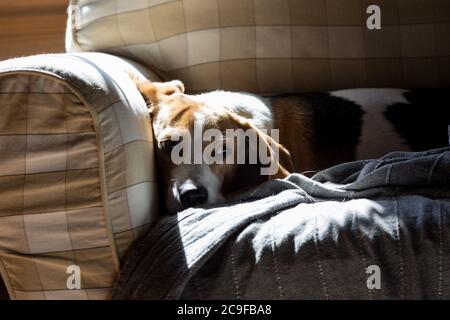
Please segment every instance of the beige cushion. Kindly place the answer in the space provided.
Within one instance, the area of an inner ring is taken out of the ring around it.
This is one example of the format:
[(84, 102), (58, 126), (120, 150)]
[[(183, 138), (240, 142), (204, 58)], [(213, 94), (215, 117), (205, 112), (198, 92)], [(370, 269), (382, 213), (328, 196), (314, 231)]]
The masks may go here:
[[(127, 57), (164, 72), (167, 78), (178, 78), (184, 81), (189, 91), (200, 91), (220, 88), (258, 92), (276, 92), (322, 90), (356, 87), (423, 87), (450, 84), (450, 5), (448, 0), (275, 0), (118, 0), (114, 1), (96, 0), (71, 0), (66, 43), (68, 51), (99, 51), (112, 53)], [(374, 3), (381, 7), (382, 30), (371, 30), (366, 29), (366, 8)]]
[[(157, 187), (154, 166), (152, 133), (146, 104), (125, 71), (140, 73), (134, 66), (122, 59), (104, 54), (85, 54), (74, 55), (64, 54), (35, 56), (0, 62), (0, 272), (12, 299), (108, 299), (122, 261), (133, 242), (157, 217)], [(69, 290), (66, 284), (68, 278), (67, 267), (77, 265), (81, 270), (81, 290)], [(157, 80), (156, 75), (147, 72), (146, 77)]]

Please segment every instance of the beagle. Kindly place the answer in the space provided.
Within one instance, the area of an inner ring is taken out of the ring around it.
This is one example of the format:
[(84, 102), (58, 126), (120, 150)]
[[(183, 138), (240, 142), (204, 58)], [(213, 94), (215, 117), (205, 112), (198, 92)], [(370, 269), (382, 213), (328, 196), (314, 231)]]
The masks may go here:
[[(247, 93), (216, 91), (195, 95), (186, 95), (182, 81), (158, 82), (142, 81), (131, 73), (130, 75), (149, 105), (155, 140), (158, 171), (164, 187), (165, 206), (171, 214), (189, 207), (217, 204), (230, 199), (238, 193), (256, 186), (266, 180), (286, 177), (291, 171), (309, 174), (339, 163), (360, 159), (377, 158), (390, 151), (411, 151), (448, 146), (447, 128), (450, 122), (449, 107), (436, 102), (442, 92), (438, 90), (362, 89), (345, 90), (323, 93), (290, 94), (268, 97), (262, 97)], [(201, 131), (213, 130), (220, 133), (239, 130), (252, 131), (258, 142), (247, 139), (241, 146), (233, 135), (230, 140), (226, 134), (218, 138), (213, 148), (208, 147), (209, 139), (186, 139), (196, 135), (195, 130), (200, 126)], [(193, 161), (196, 147), (201, 151), (210, 148), (215, 157), (227, 159), (221, 162)], [(182, 158), (189, 161), (175, 163), (173, 154), (183, 140), (185, 149), (179, 149)], [(276, 170), (263, 176), (261, 167), (273, 166)], [(245, 159), (243, 163), (238, 161), (239, 146), (244, 149)], [(257, 154), (255, 162), (247, 161), (253, 153)], [(270, 155), (263, 165), (263, 154)], [(428, 112), (420, 104), (427, 103)], [(276, 131), (276, 140), (269, 131)], [(429, 100), (421, 101), (428, 96)]]

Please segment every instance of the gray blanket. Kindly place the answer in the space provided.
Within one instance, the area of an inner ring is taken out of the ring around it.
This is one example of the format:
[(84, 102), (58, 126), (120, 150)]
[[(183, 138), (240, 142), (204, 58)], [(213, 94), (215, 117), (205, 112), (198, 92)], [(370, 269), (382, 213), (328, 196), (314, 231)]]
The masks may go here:
[(251, 193), (244, 195), (239, 202), (226, 207), (205, 209), (189, 209), (175, 216), (164, 217), (135, 248), (124, 267), (113, 296), (119, 299), (333, 299), (365, 299), (414, 298), (450, 299), (450, 148), (418, 153), (392, 153), (378, 160), (350, 162), (333, 167), (318, 174), (311, 179), (295, 173), (285, 179), (269, 181)]

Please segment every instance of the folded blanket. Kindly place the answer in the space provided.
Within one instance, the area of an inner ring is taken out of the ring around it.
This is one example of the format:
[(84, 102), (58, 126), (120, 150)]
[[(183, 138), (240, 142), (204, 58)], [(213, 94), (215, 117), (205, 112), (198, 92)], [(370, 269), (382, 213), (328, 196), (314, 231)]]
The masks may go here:
[[(180, 298), (267, 299), (444, 298), (450, 297), (450, 147), (418, 153), (392, 153), (378, 160), (358, 161), (339, 165), (319, 173), (311, 179), (299, 174), (293, 174), (282, 180), (269, 181), (250, 193), (243, 195), (240, 201), (225, 207), (205, 209), (189, 209), (174, 216), (164, 217), (135, 248), (124, 267), (114, 292), (115, 299), (176, 299)], [(370, 286), (372, 270), (379, 270), (378, 284)]]

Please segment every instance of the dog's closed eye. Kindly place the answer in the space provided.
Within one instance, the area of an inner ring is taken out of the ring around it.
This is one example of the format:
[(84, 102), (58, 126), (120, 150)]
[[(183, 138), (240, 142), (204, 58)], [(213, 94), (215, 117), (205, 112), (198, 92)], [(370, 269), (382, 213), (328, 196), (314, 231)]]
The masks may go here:
[(216, 158), (216, 156), (218, 157), (222, 157), (222, 159), (224, 162), (227, 158), (232, 152), (231, 148), (226, 144), (228, 143), (224, 143), (221, 147), (222, 148), (215, 149), (217, 148), (212, 149), (211, 153), (211, 157)]

